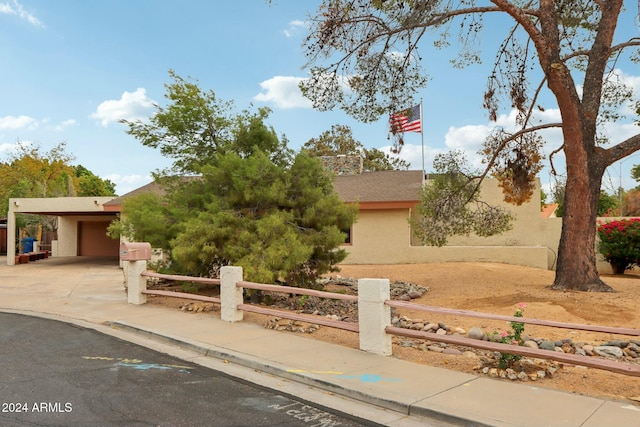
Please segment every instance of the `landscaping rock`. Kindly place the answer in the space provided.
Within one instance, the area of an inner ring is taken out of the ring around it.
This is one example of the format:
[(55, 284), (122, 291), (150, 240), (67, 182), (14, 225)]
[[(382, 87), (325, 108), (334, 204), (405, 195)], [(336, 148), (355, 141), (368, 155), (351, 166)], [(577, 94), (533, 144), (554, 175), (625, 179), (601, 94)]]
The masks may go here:
[(594, 352), (599, 355), (605, 357), (623, 358), (624, 353), (620, 347), (614, 346), (605, 345), (601, 346), (594, 347)]
[(471, 327), (467, 333), (467, 337), (472, 339), (481, 340), (485, 337), (485, 335), (484, 331), (480, 328), (476, 327)]
[(555, 349), (556, 347), (554, 342), (547, 340), (543, 340), (538, 344), (540, 349), (555, 351)]
[(626, 348), (629, 344), (629, 342), (628, 341), (620, 340), (612, 340), (602, 345), (607, 346), (613, 346), (621, 348)]

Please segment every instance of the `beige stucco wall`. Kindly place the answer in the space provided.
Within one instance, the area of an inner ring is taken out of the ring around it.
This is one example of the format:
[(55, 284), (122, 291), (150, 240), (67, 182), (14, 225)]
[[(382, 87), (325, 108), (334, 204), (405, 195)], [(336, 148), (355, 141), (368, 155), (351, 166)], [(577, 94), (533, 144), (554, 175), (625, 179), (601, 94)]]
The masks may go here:
[[(502, 190), (494, 179), (486, 179), (481, 187), (480, 199), (492, 205), (500, 206), (511, 212), (514, 218), (512, 229), (501, 234), (489, 237), (480, 237), (476, 235), (451, 237), (448, 241), (448, 245), (455, 246), (537, 246), (543, 245), (544, 239), (541, 228), (541, 218), (540, 185), (538, 181), (531, 201), (519, 206), (505, 203)], [(419, 239), (415, 239), (413, 244), (420, 245)]]
[[(361, 210), (357, 220), (352, 229), (352, 244), (343, 246), (349, 254), (343, 264), (387, 264), (461, 261), (494, 262), (514, 264), (546, 269), (552, 268), (557, 249), (560, 229), (546, 223), (540, 215), (540, 194), (539, 185), (531, 201), (521, 206), (503, 204), (514, 216), (513, 228), (505, 233), (490, 237), (481, 237), (474, 235), (452, 237), (445, 247), (422, 246), (420, 241), (413, 235), (408, 220), (412, 209)], [(481, 190), (481, 198), (491, 203), (497, 204), (502, 202), (502, 193), (495, 180), (486, 180)], [(558, 238), (550, 237), (547, 233), (557, 233)]]
[(53, 253), (52, 255), (61, 257), (70, 256), (76, 256), (78, 253), (78, 228), (77, 219), (74, 217), (58, 217), (58, 232), (57, 253)]
[(548, 248), (541, 246), (507, 246), (498, 244), (494, 241), (483, 244), (482, 240), (476, 236), (469, 239), (470, 245), (459, 244), (449, 245), (443, 247), (417, 246), (411, 245), (411, 231), (408, 221), (409, 209), (380, 210), (359, 211), (358, 221), (352, 227), (352, 244), (343, 246), (349, 254), (343, 264), (388, 264), (442, 262), (459, 261), (493, 262), (522, 265), (539, 268), (548, 268)]

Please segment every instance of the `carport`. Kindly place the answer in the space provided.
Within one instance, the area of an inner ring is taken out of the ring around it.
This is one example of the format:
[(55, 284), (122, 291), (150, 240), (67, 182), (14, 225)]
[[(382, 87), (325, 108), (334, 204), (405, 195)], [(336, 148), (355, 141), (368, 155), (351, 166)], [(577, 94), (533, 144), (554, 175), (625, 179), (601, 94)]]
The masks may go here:
[(114, 210), (106, 211), (103, 205), (116, 197), (62, 197), (60, 198), (10, 198), (7, 218), (7, 265), (15, 265), (16, 242), (14, 237), (16, 233), (16, 213), (28, 214), (48, 215), (57, 217), (57, 229), (58, 239), (52, 243), (51, 255), (55, 257), (82, 256), (118, 256), (119, 242), (106, 236), (106, 228), (119, 212)]

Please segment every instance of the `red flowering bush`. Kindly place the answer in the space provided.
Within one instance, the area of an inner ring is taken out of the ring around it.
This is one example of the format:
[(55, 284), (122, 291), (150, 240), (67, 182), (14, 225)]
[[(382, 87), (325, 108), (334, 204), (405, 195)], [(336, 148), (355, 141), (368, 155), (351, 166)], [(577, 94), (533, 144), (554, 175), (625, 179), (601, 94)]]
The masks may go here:
[(614, 274), (624, 274), (624, 271), (640, 264), (640, 218), (631, 218), (629, 219), (616, 220), (609, 222), (600, 222), (597, 228), (597, 234), (599, 238), (598, 249), (599, 253), (611, 264)]

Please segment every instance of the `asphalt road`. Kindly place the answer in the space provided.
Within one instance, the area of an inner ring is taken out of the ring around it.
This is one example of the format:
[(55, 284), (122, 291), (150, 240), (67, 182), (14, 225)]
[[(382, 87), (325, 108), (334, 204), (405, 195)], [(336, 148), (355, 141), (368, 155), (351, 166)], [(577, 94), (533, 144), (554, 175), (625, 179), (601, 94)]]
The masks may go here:
[(102, 334), (96, 331), (56, 321), (14, 314), (0, 313), (0, 426), (246, 426), (257, 427), (262, 426), (353, 427), (373, 424), (246, 382), (211, 369), (191, 364), (149, 349)]

